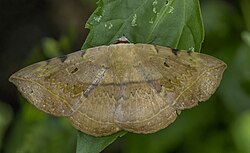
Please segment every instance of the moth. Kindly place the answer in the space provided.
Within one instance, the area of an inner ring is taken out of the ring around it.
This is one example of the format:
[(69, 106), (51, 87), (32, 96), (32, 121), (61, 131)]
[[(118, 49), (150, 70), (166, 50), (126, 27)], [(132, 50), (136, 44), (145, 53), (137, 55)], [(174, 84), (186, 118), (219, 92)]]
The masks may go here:
[(224, 62), (214, 57), (205, 54), (194, 52), (184, 50), (180, 51), (166, 47), (149, 44), (141, 44), (125, 43), (121, 43), (95, 47), (75, 52), (62, 57), (58, 57), (36, 63), (22, 69), (12, 75), (9, 80), (16, 85), (18, 89), (27, 100), (40, 110), (53, 115), (67, 117), (75, 128), (85, 133), (95, 136), (103, 136), (110, 135), (121, 130), (137, 133), (152, 133), (164, 128), (174, 121), (179, 113), (183, 110), (193, 107), (199, 102), (208, 100), (211, 95), (215, 92), (220, 83), (223, 73), (227, 66)]

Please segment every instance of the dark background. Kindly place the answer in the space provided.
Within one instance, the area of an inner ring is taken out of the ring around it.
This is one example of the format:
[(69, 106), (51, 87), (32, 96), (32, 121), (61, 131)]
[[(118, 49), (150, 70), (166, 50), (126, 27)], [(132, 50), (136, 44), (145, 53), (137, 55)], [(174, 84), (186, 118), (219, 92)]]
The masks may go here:
[[(215, 56), (223, 60), (228, 64), (228, 68), (224, 76), (221, 86), (213, 97), (207, 103), (201, 104), (196, 108), (185, 111), (175, 123), (168, 128), (168, 132), (160, 132), (154, 135), (145, 136), (129, 134), (117, 141), (104, 151), (109, 152), (193, 152), (229, 152), (236, 153), (250, 152), (250, 45), (250, 38), (249, 34), (250, 28), (250, 4), (249, 0), (213, 0), (204, 0), (200, 3), (205, 27), (206, 35), (202, 50), (202, 52)], [(21, 101), (16, 89), (12, 84), (8, 82), (8, 78), (11, 74), (30, 63), (49, 58), (59, 54), (64, 54), (75, 51), (80, 49), (89, 31), (84, 28), (85, 22), (94, 10), (96, 6), (95, 1), (87, 0), (42, 0), (38, 1), (32, 0), (0, 0), (0, 112), (0, 143), (2, 141), (2, 151), (11, 152), (9, 147), (16, 148), (23, 148), (25, 142), (20, 144), (12, 142), (20, 136), (20, 141), (28, 141), (26, 135), (16, 133), (24, 133), (37, 125), (28, 126), (21, 123), (26, 123), (24, 110), (29, 110), (29, 103)], [(61, 143), (56, 147), (69, 146), (69, 152), (74, 152), (75, 144), (74, 138), (67, 144)], [(37, 141), (42, 134), (37, 136), (34, 134), (32, 141)], [(70, 135), (75, 134), (70, 128), (66, 132)], [(40, 138), (54, 142), (49, 138), (54, 136), (52, 134), (46, 138)], [(17, 127), (24, 127), (19, 132)]]
[(54, 0), (42, 0), (38, 1), (26, 0), (0, 0), (0, 33), (1, 37), (0, 42), (0, 66), (1, 70), (0, 81), (1, 88), (0, 89), (0, 99), (12, 104), (15, 109), (17, 103), (16, 94), (15, 88), (7, 81), (9, 76), (17, 70), (21, 68), (25, 60), (35, 46), (40, 45), (45, 37), (50, 37), (55, 39), (59, 39), (61, 35), (65, 33), (69, 28), (73, 29), (75, 36), (75, 40), (70, 47), (72, 51), (80, 49), (87, 35), (88, 30), (84, 28), (85, 22), (94, 10), (96, 6), (95, 1), (65, 0), (58, 1)]

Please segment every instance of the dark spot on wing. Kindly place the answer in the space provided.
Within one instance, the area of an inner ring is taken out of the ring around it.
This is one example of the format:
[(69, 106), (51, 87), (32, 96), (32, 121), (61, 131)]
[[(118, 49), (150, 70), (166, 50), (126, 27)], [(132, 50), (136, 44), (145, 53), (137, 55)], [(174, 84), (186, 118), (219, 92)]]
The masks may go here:
[(68, 58), (67, 55), (63, 55), (63, 56), (58, 57), (61, 61), (62, 63)]
[(74, 69), (69, 73), (73, 73), (72, 74), (77, 72), (79, 69), (77, 67)]
[(170, 67), (165, 61), (164, 64), (165, 67)]
[(176, 57), (179, 50), (177, 49), (175, 49), (171, 48), (171, 49), (174, 55), (175, 53)]

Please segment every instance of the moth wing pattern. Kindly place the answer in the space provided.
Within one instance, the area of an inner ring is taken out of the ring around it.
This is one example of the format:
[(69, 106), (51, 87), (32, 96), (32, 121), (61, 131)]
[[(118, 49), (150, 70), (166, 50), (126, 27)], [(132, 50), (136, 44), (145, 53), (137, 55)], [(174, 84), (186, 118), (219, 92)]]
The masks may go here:
[(179, 51), (166, 47), (147, 44), (118, 44), (114, 45), (96, 47), (66, 55), (60, 58), (55, 58), (37, 63), (27, 67), (15, 73), (10, 77), (10, 81), (14, 83), (22, 94), (34, 105), (39, 109), (45, 112), (58, 116), (64, 116), (68, 117), (73, 126), (85, 133), (96, 136), (102, 136), (109, 135), (118, 131), (123, 130), (138, 133), (152, 133), (164, 128), (176, 119), (178, 112), (188, 108), (194, 107), (200, 101), (206, 101), (215, 91), (219, 85), (223, 73), (227, 65), (220, 60), (208, 55), (187, 51)]

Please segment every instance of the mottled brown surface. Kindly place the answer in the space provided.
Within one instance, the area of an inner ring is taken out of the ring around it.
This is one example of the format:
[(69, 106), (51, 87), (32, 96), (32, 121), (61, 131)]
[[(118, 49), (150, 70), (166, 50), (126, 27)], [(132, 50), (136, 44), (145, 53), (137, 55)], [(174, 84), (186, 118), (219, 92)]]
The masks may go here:
[(103, 46), (88, 49), (85, 51), (79, 51), (60, 58), (54, 58), (47, 61), (43, 61), (29, 66), (17, 72), (10, 77), (10, 81), (14, 83), (22, 94), (34, 105), (39, 109), (50, 114), (68, 117), (73, 125), (78, 129), (90, 135), (99, 136), (109, 135), (120, 130), (124, 130), (139, 133), (152, 133), (164, 128), (174, 121), (177, 117), (177, 113), (184, 109), (193, 107), (200, 101), (205, 101), (214, 93), (220, 82), (223, 73), (226, 67), (225, 63), (211, 56), (199, 53), (184, 51), (177, 51), (170, 48), (145, 44), (115, 44), (117, 45)]

